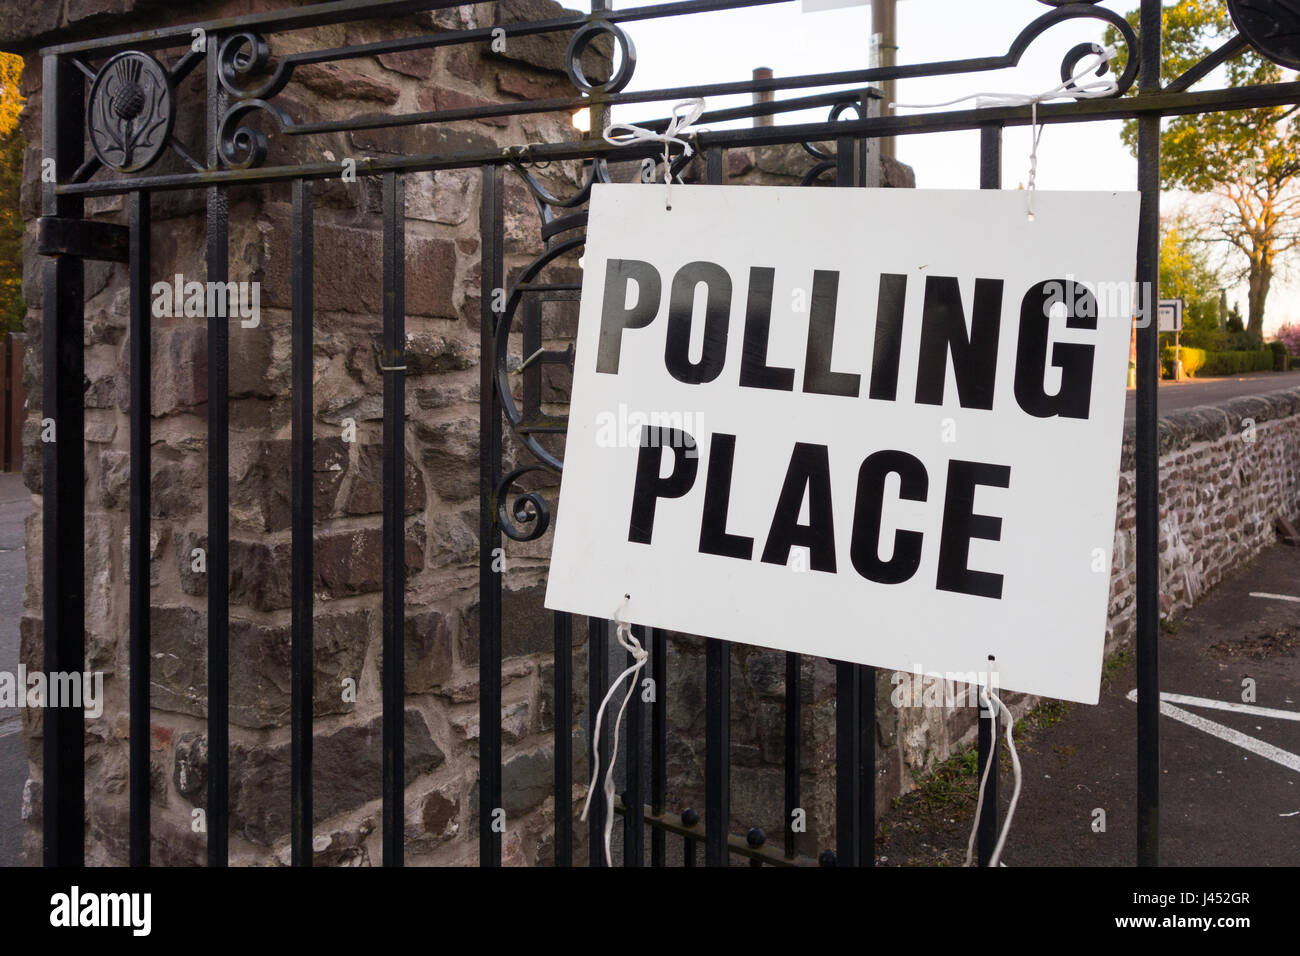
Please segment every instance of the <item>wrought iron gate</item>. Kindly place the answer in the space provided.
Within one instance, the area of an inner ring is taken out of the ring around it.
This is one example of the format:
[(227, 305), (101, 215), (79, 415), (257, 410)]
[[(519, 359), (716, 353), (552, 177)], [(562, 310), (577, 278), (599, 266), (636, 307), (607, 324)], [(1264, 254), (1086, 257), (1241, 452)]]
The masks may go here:
[[(980, 186), (999, 189), (1002, 130), (1031, 123), (1030, 108), (1007, 106), (905, 116), (883, 115), (871, 84), (896, 79), (985, 72), (1015, 65), (1036, 37), (1067, 19), (1116, 28), (1128, 49), (1116, 97), (1040, 106), (1036, 117), (1044, 124), (1136, 118), (1142, 203), (1137, 278), (1154, 285), (1158, 280), (1160, 119), (1165, 116), (1300, 103), (1300, 83), (1192, 92), (1191, 86), (1252, 44), (1283, 65), (1298, 66), (1293, 3), (1235, 0), (1228, 4), (1242, 33), (1184, 74), (1161, 82), (1161, 2), (1142, 0), (1138, 28), (1090, 0), (1042, 0), (1051, 8), (1025, 27), (1004, 53), (949, 61), (626, 93), (636, 59), (622, 23), (745, 8), (779, 0), (684, 0), (614, 9), (593, 0), (590, 13), (501, 25), (507, 36), (566, 34), (573, 96), (400, 115), (362, 116), (300, 126), (276, 100), (298, 65), (492, 40), (492, 28), (453, 30), (271, 58), (275, 33), (455, 6), (445, 0), (335, 0), (310, 6), (49, 47), (43, 51), (43, 155), (55, 172), (43, 188), (39, 246), (44, 258), (43, 413), (64, 437), (83, 433), (83, 261), (105, 259), (130, 263), (130, 861), (149, 864), (150, 254), (151, 196), (168, 190), (204, 190), (207, 203), (207, 278), (228, 281), (228, 190), (285, 181), (292, 188), (292, 861), (307, 866), (312, 852), (313, 183), (339, 174), (336, 163), (266, 165), (268, 137), (245, 119), (260, 111), (288, 136), (588, 109), (599, 132), (611, 106), (733, 94), (799, 94), (704, 114), (704, 124), (827, 107), (827, 121), (699, 132), (708, 183), (720, 183), (727, 148), (834, 142), (834, 153), (812, 145), (807, 184), (831, 173), (837, 186), (873, 185), (880, 138), (952, 130), (980, 130)], [(503, 848), (490, 814), (501, 805), (502, 583), (492, 558), (504, 539), (537, 540), (550, 524), (543, 493), (514, 489), (525, 474), (562, 467), (540, 438), (565, 426), (540, 408), (540, 366), (570, 362), (568, 352), (542, 350), (538, 321), (542, 300), (576, 296), (577, 285), (543, 281), (544, 267), (583, 244), (589, 186), (608, 177), (608, 161), (639, 161), (660, 151), (655, 143), (614, 147), (597, 136), (573, 141), (359, 160), (356, 173), (383, 182), (383, 863), (400, 866), (403, 856), (404, 378), (404, 174), (425, 170), (477, 169), (481, 175), (480, 658), (480, 860), (498, 866)], [(682, 840), (688, 866), (702, 843), (707, 865), (725, 865), (734, 853), (756, 864), (798, 865), (791, 811), (800, 805), (800, 656), (786, 655), (785, 835), (780, 848), (729, 834), (729, 644), (707, 641), (705, 814), (670, 812), (666, 765), (666, 634), (648, 635), (658, 702), (630, 709), (630, 734), (638, 740), (649, 722), (649, 767), (635, 748), (626, 768), (625, 861), (640, 865), (648, 826), (651, 863), (665, 864), (667, 840)], [(1137, 503), (1138, 847), (1142, 865), (1159, 862), (1157, 329), (1142, 321), (1138, 335)], [(64, 439), (44, 445), (43, 608), (46, 671), (80, 671), (84, 659), (84, 464), (81, 443)], [(870, 865), (873, 861), (876, 682), (872, 668), (840, 663), (836, 669), (836, 847), (821, 854), (821, 864)], [(44, 727), (44, 844), (46, 865), (80, 865), (84, 855), (84, 737), (80, 709), (48, 710)], [(228, 846), (229, 602), (225, 588), (208, 588), (208, 865), (225, 866)], [(224, 582), (229, 574), (229, 426), (227, 394), (232, 357), (224, 318), (208, 319), (208, 572)], [(506, 175), (521, 175), (537, 200), (545, 248), (511, 286), (503, 309), (494, 309), (494, 290), (504, 288), (503, 183)], [(571, 699), (573, 627), (587, 628), (591, 697), (599, 699), (608, 680), (608, 624), (554, 616), (555, 699)], [(194, 157), (172, 132), (183, 78), (205, 73), (205, 148)], [(584, 161), (587, 185), (569, 197), (550, 196), (528, 170), (535, 162)], [(554, 782), (557, 808), (570, 806), (572, 760), (569, 708), (556, 707)], [(582, 51), (600, 36), (618, 45), (621, 66), (607, 82), (590, 81), (581, 70)], [(87, 198), (126, 195), (130, 222), (123, 228), (84, 219)], [(527, 355), (522, 405), (512, 395), (506, 349), (518, 321)], [(507, 423), (536, 460), (506, 474), (502, 461), (503, 426)], [(573, 818), (560, 810), (555, 823), (556, 864), (572, 863)], [(145, 169), (166, 150), (178, 151), (191, 171), (153, 176)], [(980, 720), (980, 766), (995, 756), (996, 722)], [(995, 837), (995, 812), (985, 812), (979, 843), (986, 859)], [(1083, 44), (1067, 53), (1061, 72), (1065, 80), (1095, 45)], [(601, 845), (598, 801), (588, 847)], [(196, 28), (205, 32), (205, 49), (192, 47)]]

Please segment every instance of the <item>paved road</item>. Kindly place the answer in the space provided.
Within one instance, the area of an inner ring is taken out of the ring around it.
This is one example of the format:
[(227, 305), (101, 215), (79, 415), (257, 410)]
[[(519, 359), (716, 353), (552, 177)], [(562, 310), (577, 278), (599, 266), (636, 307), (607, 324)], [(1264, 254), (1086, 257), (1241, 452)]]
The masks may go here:
[[(1300, 369), (1283, 373), (1263, 372), (1246, 375), (1179, 382), (1161, 382), (1158, 398), (1160, 413), (1214, 403), (1231, 398), (1280, 390), (1300, 386)], [(1136, 392), (1130, 388), (1127, 395), (1126, 420), (1134, 420), (1136, 415)]]
[[(1295, 866), (1300, 833), (1300, 599), (1300, 549), (1276, 545), (1215, 590), (1160, 639), (1160, 682), (1162, 693), (1194, 698), (1194, 702), (1165, 700), (1173, 709), (1161, 718), (1161, 864), (1170, 865)], [(1137, 684), (1132, 663), (1112, 675), (1097, 707), (1074, 706), (1058, 726), (1046, 730), (1024, 757), (1025, 787), (1006, 855), (1007, 865), (1133, 865), (1136, 861), (1135, 753), (1136, 705), (1128, 697)], [(1243, 680), (1255, 681), (1255, 700), (1250, 706), (1275, 712), (1243, 709)], [(1107, 832), (1095, 833), (1090, 826), (1095, 807), (1107, 810)], [(1252, 597), (1252, 592), (1291, 596), (1291, 601)], [(1206, 699), (1234, 709), (1209, 708)]]
[[(19, 659), (19, 630), (25, 581), (24, 522), (31, 509), (31, 495), (23, 485), (21, 475), (0, 473), (0, 671), (16, 672)], [(0, 866), (12, 866), (21, 864), (22, 835), (23, 825), (20, 820), (21, 798), (28, 771), (21, 731), (21, 718), (17, 710), (0, 710)]]

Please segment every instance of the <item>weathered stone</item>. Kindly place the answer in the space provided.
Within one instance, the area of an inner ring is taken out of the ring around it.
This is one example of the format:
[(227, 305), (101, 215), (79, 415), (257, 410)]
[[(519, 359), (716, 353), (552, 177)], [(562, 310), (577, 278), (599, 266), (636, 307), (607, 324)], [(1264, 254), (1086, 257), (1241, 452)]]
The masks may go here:
[(151, 513), (153, 517), (171, 519), (182, 518), (199, 513), (203, 504), (199, 492), (204, 482), (201, 462), (186, 458), (170, 461), (159, 461), (160, 455), (155, 455), (150, 492)]
[(99, 465), (98, 486), (100, 502), (105, 509), (114, 510), (126, 506), (129, 502), (130, 456), (127, 452), (108, 450), (99, 455)]
[[(532, 36), (510, 37), (503, 52), (488, 51), (488, 56), (521, 62), (540, 69), (561, 73), (565, 71), (564, 57), (569, 35), (562, 33), (550, 33)], [(494, 5), (495, 25), (557, 18), (571, 12), (552, 0), (502, 0)], [(613, 40), (603, 35), (589, 45), (583, 68), (587, 76), (593, 80), (608, 76), (612, 69)]]
[[(327, 734), (316, 734), (313, 747), (314, 772), (313, 819), (316, 823), (380, 798), (382, 767), (382, 717), (376, 717), (364, 725), (345, 727)], [(255, 746), (232, 744), (230, 798), (232, 831), (259, 845), (268, 846), (288, 831), (291, 758), (288, 743), (272, 746)], [(427, 723), (418, 711), (407, 709), (404, 720), (406, 785), (444, 764), (445, 756), (431, 736)]]
[(453, 371), (462, 371), (477, 367), (479, 363), (479, 348), (477, 344), (472, 345), (441, 335), (425, 333), (418, 333), (408, 337), (406, 357), (407, 377), (440, 374)]
[[(417, 102), (420, 109), (426, 111), (475, 110), (496, 105), (493, 101), (456, 90), (440, 87), (421, 89)], [(484, 116), (476, 119), (480, 124), (500, 128), (508, 127), (510, 119), (506, 116)]]
[[(290, 718), (291, 692), (291, 633), (289, 624), (267, 626), (240, 619), (230, 621), (230, 659), (240, 662), (230, 670), (230, 718), (233, 723), (253, 729), (288, 725)], [(313, 618), (313, 714), (317, 716), (352, 712), (356, 703), (343, 698), (342, 682), (345, 677), (359, 683), (370, 627), (371, 612), (366, 609), (316, 614)]]
[(318, 417), (325, 423), (342, 426), (347, 418), (356, 423), (366, 421), (383, 421), (383, 396), (376, 393), (359, 396), (348, 395), (332, 397), (318, 412)]
[(355, 61), (341, 61), (337, 62), (303, 65), (295, 69), (293, 79), (314, 92), (332, 100), (347, 99), (367, 101), (388, 105), (395, 104), (400, 94), (397, 86), (358, 67)]
[(207, 738), (205, 734), (192, 732), (181, 735), (176, 742), (174, 754), (174, 766), (172, 781), (178, 793), (196, 807), (207, 808), (207, 779), (208, 761)]
[(415, 420), (412, 430), (415, 438), (420, 444), (420, 460), (433, 490), (443, 499), (449, 501), (461, 501), (478, 495), (478, 423), (462, 419), (447, 422), (431, 422)]
[(464, 170), (441, 170), (411, 174), (411, 186), (407, 191), (407, 218), (448, 225), (458, 225), (467, 221), (472, 211), (476, 210), (478, 182), (474, 175)]
[[(254, 517), (246, 524), (267, 532), (286, 531), (291, 525), (291, 440), (278, 439), (256, 442), (251, 465), (230, 491), (232, 512), (248, 511)], [(340, 436), (317, 438), (313, 444), (313, 520), (320, 523), (333, 513), (335, 500), (348, 468), (348, 449)]]
[(206, 663), (206, 615), (187, 607), (173, 606), (155, 606), (150, 608), (152, 706), (157, 710), (178, 712), (198, 717), (206, 716), (206, 690), (207, 686)]
[[(343, 513), (350, 515), (380, 514), (383, 509), (383, 444), (366, 444), (357, 449), (357, 465), (343, 505)], [(421, 513), (427, 504), (423, 478), (414, 463), (408, 458), (406, 462), (405, 501), (407, 515)]]
[(551, 793), (553, 777), (553, 749), (548, 746), (537, 751), (515, 755), (504, 762), (502, 770), (502, 800), (508, 821), (540, 805)]
[[(189, 320), (192, 324), (167, 327), (155, 331), (151, 343), (151, 365), (153, 373), (151, 392), (151, 412), (154, 417), (159, 417), (205, 404), (207, 400), (207, 329), (197, 320)], [(126, 402), (125, 394), (121, 401)]]
[(229, 600), (232, 605), (246, 605), (261, 611), (269, 611), (287, 608), (291, 605), (291, 545), (286, 542), (273, 544), (262, 541), (250, 541), (231, 538), (229, 545), (229, 563), (230, 567)]
[(433, 791), (426, 798), (421, 810), (421, 819), (425, 832), (436, 837), (454, 836), (458, 828), (458, 803), (438, 791)]
[[(382, 529), (373, 528), (318, 536), (315, 540), (314, 567), (317, 587), (333, 598), (378, 591), (382, 588)], [(407, 578), (424, 568), (423, 551), (419, 544), (407, 536), (404, 553)]]
[[(452, 670), (452, 635), (453, 621), (450, 614), (435, 609), (416, 613), (408, 613), (405, 623), (405, 687), (408, 694), (424, 693), (433, 690), (449, 678)], [(382, 665), (382, 652), (379, 659)]]
[[(191, 531), (181, 531), (174, 536), (175, 555), (182, 590), (187, 594), (198, 596), (206, 596), (207, 590), (206, 556), (207, 546), (207, 536)], [(195, 548), (204, 552), (202, 556), (195, 554)]]
[(421, 50), (402, 51), (379, 54), (377, 58), (384, 67), (400, 74), (418, 79), (426, 79), (433, 75), (433, 50)]
[[(502, 652), (504, 657), (516, 657), (553, 651), (554, 622), (552, 613), (544, 608), (545, 585), (538, 585), (516, 591), (507, 590), (503, 591), (502, 630)], [(465, 622), (460, 645), (460, 661), (472, 666), (478, 664), (480, 636), (479, 605), (475, 604), (465, 612)]]
[(478, 535), (478, 513), (470, 511), (451, 513), (441, 509), (434, 517), (431, 531), (432, 543), (430, 564), (436, 568), (450, 565), (469, 566), (477, 563), (479, 542)]

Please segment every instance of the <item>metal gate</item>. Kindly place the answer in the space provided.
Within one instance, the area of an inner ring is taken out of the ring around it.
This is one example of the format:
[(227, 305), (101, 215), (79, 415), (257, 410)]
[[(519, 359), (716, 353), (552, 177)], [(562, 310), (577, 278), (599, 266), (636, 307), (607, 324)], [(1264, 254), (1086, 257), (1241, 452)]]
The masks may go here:
[[(267, 136), (244, 120), (257, 111), (270, 117), (285, 136), (591, 109), (593, 130), (602, 130), (610, 106), (734, 94), (759, 94), (752, 106), (706, 112), (702, 124), (827, 107), (827, 121), (699, 132), (707, 182), (721, 183), (726, 149), (806, 142), (811, 158), (805, 184), (827, 177), (843, 188), (876, 184), (880, 138), (978, 128), (981, 187), (999, 189), (1002, 130), (1031, 123), (1030, 107), (1006, 106), (906, 116), (883, 115), (874, 85), (897, 79), (984, 72), (1015, 65), (1032, 42), (1053, 25), (1077, 18), (1117, 30), (1127, 50), (1116, 97), (1039, 106), (1036, 119), (1044, 124), (1137, 118), (1141, 204), (1137, 278), (1154, 288), (1158, 281), (1160, 121), (1166, 116), (1300, 103), (1298, 83), (1194, 92), (1189, 88), (1253, 43), (1268, 57), (1295, 68), (1300, 46), (1284, 28), (1300, 17), (1285, 0), (1233, 0), (1228, 5), (1243, 33), (1183, 74), (1161, 82), (1161, 0), (1142, 0), (1138, 28), (1089, 0), (1055, 0), (1001, 52), (958, 60), (625, 93), (636, 59), (622, 23), (752, 7), (780, 0), (683, 0), (613, 9), (593, 0), (590, 14), (412, 36), (283, 56), (270, 67), (275, 33), (456, 6), (444, 0), (335, 0), (304, 7), (54, 46), (43, 50), (43, 155), (54, 174), (44, 178), (39, 248), (44, 258), (43, 412), (62, 438), (43, 447), (43, 610), (46, 671), (80, 671), (84, 662), (84, 466), (82, 435), (84, 259), (130, 263), (130, 862), (149, 864), (150, 254), (151, 196), (167, 190), (202, 190), (207, 196), (207, 280), (228, 281), (228, 189), (285, 181), (292, 189), (292, 548), (291, 843), (293, 864), (310, 865), (312, 852), (313, 182), (338, 175), (338, 164), (267, 165)], [(503, 847), (490, 815), (502, 802), (502, 577), (492, 565), (504, 537), (529, 541), (545, 535), (551, 515), (543, 492), (516, 485), (528, 474), (562, 467), (540, 436), (563, 431), (565, 422), (542, 412), (540, 366), (570, 362), (568, 352), (542, 350), (538, 319), (543, 300), (577, 296), (578, 285), (543, 280), (545, 266), (583, 244), (590, 184), (609, 179), (608, 163), (656, 156), (657, 143), (613, 147), (598, 136), (573, 141), (358, 160), (356, 175), (381, 180), (383, 202), (383, 863), (403, 861), (404, 534), (404, 174), (467, 167), (481, 174), (480, 659), (480, 861), (499, 866)], [(636, 747), (627, 758), (623, 814), (626, 865), (641, 865), (648, 828), (650, 863), (665, 865), (669, 840), (681, 841), (686, 864), (726, 865), (734, 853), (759, 866), (814, 863), (796, 853), (792, 810), (800, 806), (800, 655), (786, 654), (785, 839), (775, 848), (761, 834), (729, 835), (730, 645), (708, 639), (704, 816), (673, 806), (667, 789), (665, 632), (648, 635), (657, 703), (630, 706), (630, 737), (650, 736), (648, 768)], [(276, 101), (298, 65), (493, 40), (495, 28), (507, 36), (568, 35), (569, 97), (398, 115), (361, 116), (300, 126)], [(1137, 500), (1138, 856), (1144, 866), (1159, 862), (1157, 329), (1154, 322), (1138, 322)], [(874, 669), (836, 664), (836, 845), (819, 856), (823, 866), (873, 863), (876, 687)], [(44, 727), (44, 858), (46, 865), (79, 865), (84, 859), (84, 736), (80, 708), (47, 710)], [(208, 864), (227, 863), (229, 794), (229, 601), (225, 588), (208, 588)], [(232, 357), (225, 318), (208, 318), (208, 573), (219, 582), (229, 574), (229, 408), (225, 400)], [(497, 305), (504, 276), (503, 182), (506, 175), (521, 175), (537, 200), (545, 246)], [(556, 701), (572, 699), (574, 627), (587, 629), (591, 700), (608, 684), (608, 622), (554, 614)], [(172, 133), (182, 79), (205, 73), (205, 150), (193, 157)], [(554, 783), (557, 809), (572, 805), (570, 707), (556, 707)], [(587, 185), (566, 198), (550, 196), (528, 171), (534, 163), (584, 161)], [(605, 83), (584, 76), (581, 54), (598, 37), (620, 48), (620, 69)], [(88, 197), (125, 195), (130, 223), (124, 227), (84, 219)], [(521, 324), (526, 361), (522, 404), (512, 396), (507, 342)], [(574, 818), (560, 810), (555, 823), (556, 865), (572, 864)], [(506, 424), (536, 459), (507, 473), (501, 455)], [(981, 859), (988, 859), (996, 832), (996, 771), (979, 837)], [(152, 176), (145, 168), (165, 150), (178, 151), (192, 171)], [(996, 722), (979, 721), (980, 767), (996, 756)], [(591, 865), (600, 865), (602, 805), (598, 794), (589, 842)], [(1067, 52), (1061, 70), (1066, 81), (1095, 45), (1083, 44)], [(639, 124), (663, 131), (664, 120)]]

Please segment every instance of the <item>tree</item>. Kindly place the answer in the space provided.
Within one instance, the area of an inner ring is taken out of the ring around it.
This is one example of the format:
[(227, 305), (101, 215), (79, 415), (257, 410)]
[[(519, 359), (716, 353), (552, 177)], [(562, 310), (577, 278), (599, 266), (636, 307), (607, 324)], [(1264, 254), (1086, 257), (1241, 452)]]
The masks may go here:
[(1160, 298), (1165, 299), (1184, 299), (1184, 322), (1181, 344), (1188, 347), (1217, 350), (1223, 347), (1224, 336), (1219, 327), (1219, 291), (1223, 284), (1217, 271), (1210, 262), (1206, 248), (1190, 235), (1188, 221), (1180, 216), (1162, 221), (1160, 256)]
[(21, 331), (25, 309), (22, 292), (22, 251), (23, 225), (20, 207), (24, 142), (18, 123), (18, 115), (23, 103), (19, 83), (23, 60), (17, 56), (0, 53), (0, 331)]
[[(1300, 193), (1296, 180), (1300, 173), (1300, 130), (1293, 120), (1294, 106), (1264, 108), (1179, 117), (1169, 120), (1161, 138), (1161, 186), (1216, 196), (1213, 212), (1200, 239), (1227, 245), (1245, 260), (1234, 280), (1245, 279), (1248, 285), (1248, 331), (1262, 339), (1266, 301), (1281, 258), (1300, 241), (1296, 217), (1300, 210)], [(1163, 80), (1175, 79), (1237, 33), (1222, 0), (1183, 0), (1163, 8)], [(1225, 65), (1228, 84), (1234, 87), (1280, 82), (1283, 69), (1248, 48)], [(1137, 122), (1126, 122), (1121, 136), (1136, 155)], [(1112, 27), (1106, 41), (1119, 47), (1121, 61), (1127, 53)], [(1139, 12), (1133, 11), (1127, 19), (1136, 26)]]

